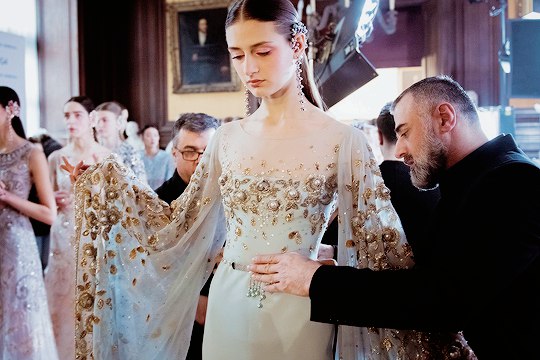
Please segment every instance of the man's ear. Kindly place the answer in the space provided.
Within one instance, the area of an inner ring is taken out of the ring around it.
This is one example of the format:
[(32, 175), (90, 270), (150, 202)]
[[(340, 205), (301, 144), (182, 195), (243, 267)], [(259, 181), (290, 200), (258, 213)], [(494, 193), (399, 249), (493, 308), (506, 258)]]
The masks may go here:
[(384, 139), (381, 131), (379, 129), (378, 131), (379, 145), (382, 146), (384, 142)]
[(436, 106), (436, 114), (439, 121), (439, 126), (442, 132), (447, 132), (452, 130), (456, 126), (457, 118), (457, 114), (456, 110), (453, 105), (447, 102), (443, 102)]

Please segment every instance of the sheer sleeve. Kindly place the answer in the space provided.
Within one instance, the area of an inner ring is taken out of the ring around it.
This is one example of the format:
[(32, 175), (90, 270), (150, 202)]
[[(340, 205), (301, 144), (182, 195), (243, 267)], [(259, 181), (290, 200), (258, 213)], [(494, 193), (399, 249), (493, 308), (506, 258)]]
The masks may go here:
[(354, 127), (350, 136), (345, 138), (340, 147), (339, 158), (338, 183), (340, 228), (339, 237), (338, 261), (340, 265), (346, 265), (358, 268), (369, 268), (375, 270), (406, 268), (413, 265), (411, 248), (407, 242), (400, 220), (390, 200), (390, 192), (384, 183), (378, 165), (363, 133)]
[(53, 187), (53, 191), (55, 191), (59, 190), (59, 188), (57, 178), (57, 169), (59, 168), (61, 159), (61, 154), (59, 150), (57, 150), (52, 152), (48, 158), (49, 172), (51, 183)]
[[(406, 268), (413, 265), (411, 249), (406, 240), (400, 220), (390, 201), (390, 193), (384, 184), (378, 165), (363, 133), (353, 127), (350, 136), (345, 136), (339, 150), (338, 186), (338, 208), (339, 224), (338, 247), (338, 264), (359, 268), (367, 268), (375, 270)], [(338, 334), (338, 345), (340, 356), (345, 359), (360, 359), (359, 354), (368, 354), (375, 351), (397, 355), (396, 351), (404, 346), (400, 338), (385, 329), (377, 329), (345, 326), (341, 325)], [(378, 296), (361, 287), (358, 291), (362, 296)], [(350, 284), (350, 286), (361, 286), (361, 284)]]
[(76, 183), (76, 235), (77, 239), (76, 338), (77, 358), (114, 359), (184, 359), (188, 349), (199, 292), (214, 267), (214, 260), (224, 241), (224, 218), (218, 181), (221, 171), (217, 148), (220, 136), (218, 131), (203, 156), (185, 192), (170, 207), (157, 197), (153, 191), (118, 160), (114, 155), (87, 170)]

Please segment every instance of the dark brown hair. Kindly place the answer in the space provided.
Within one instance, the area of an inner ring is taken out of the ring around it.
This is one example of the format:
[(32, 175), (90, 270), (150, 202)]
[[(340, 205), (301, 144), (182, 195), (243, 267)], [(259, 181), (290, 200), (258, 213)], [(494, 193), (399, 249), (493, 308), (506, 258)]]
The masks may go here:
[(394, 145), (397, 141), (397, 135), (395, 131), (395, 123), (394, 118), (390, 111), (392, 103), (391, 102), (384, 105), (376, 119), (376, 124), (377, 128), (381, 133), (384, 139), (385, 140)]

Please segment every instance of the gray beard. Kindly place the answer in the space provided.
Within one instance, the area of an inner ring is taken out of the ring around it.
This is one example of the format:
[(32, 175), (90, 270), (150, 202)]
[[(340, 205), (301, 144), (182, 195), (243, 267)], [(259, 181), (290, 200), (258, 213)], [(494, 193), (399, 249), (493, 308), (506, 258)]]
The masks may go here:
[(447, 149), (441, 141), (435, 137), (431, 129), (429, 129), (424, 139), (426, 144), (422, 147), (422, 156), (418, 159), (415, 160), (411, 169), (411, 179), (414, 186), (420, 189), (427, 190), (436, 188), (439, 182), (441, 173), (444, 171), (447, 160)]

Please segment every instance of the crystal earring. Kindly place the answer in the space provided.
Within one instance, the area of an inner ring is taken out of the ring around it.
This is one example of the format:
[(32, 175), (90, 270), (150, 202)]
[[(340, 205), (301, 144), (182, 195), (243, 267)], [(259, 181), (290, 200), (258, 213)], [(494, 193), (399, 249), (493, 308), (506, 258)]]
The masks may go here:
[(245, 109), (245, 113), (246, 117), (250, 115), (250, 100), (249, 102), (250, 93), (247, 87), (244, 84), (244, 95)]
[(296, 69), (296, 73), (297, 85), (299, 100), (301, 111), (305, 111), (305, 105), (303, 89), (304, 87), (302, 83), (303, 78), (302, 75), (302, 65), (301, 65), (303, 57), (301, 56), (295, 61)]

